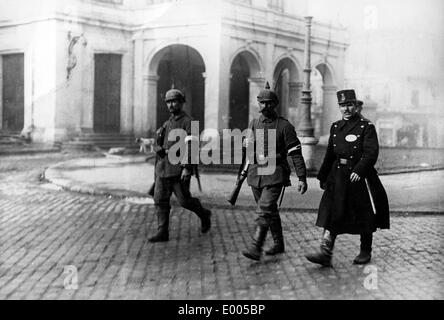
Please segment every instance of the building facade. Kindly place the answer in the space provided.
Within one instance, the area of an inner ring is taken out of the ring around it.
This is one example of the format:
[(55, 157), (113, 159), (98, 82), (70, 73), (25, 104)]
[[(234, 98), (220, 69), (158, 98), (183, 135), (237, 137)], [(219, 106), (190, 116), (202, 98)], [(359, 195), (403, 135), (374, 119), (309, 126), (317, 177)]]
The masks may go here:
[[(279, 92), (281, 99), (280, 112), (297, 126), (299, 98), (302, 85), (304, 38), (305, 28), (303, 16), (286, 13), (283, 1), (184, 0), (180, 1), (138, 0), (46, 0), (38, 1), (30, 0), (12, 1), (4, 0), (0, 12), (0, 56), (2, 96), (0, 100), (0, 130), (28, 133), (34, 141), (53, 142), (67, 140), (86, 132), (115, 132), (142, 135), (152, 134), (168, 116), (163, 101), (163, 95), (172, 86), (184, 90), (187, 98), (185, 109), (196, 119), (200, 120), (201, 129), (246, 128), (249, 121), (257, 112), (256, 96), (267, 80)], [(324, 101), (335, 103), (335, 91), (343, 81), (345, 34), (344, 29), (315, 22), (312, 28), (312, 62), (325, 74)], [(325, 123), (331, 121), (326, 110)]]
[(168, 115), (163, 102), (163, 94), (173, 86), (185, 91), (187, 99), (185, 109), (200, 122), (200, 129), (246, 128), (249, 121), (257, 112), (256, 96), (267, 80), (279, 94), (281, 102), (279, 112), (298, 127), (304, 63), (304, 16), (314, 16), (311, 44), (313, 106), (312, 117), (316, 137), (326, 137), (331, 122), (339, 119), (335, 91), (352, 86), (364, 103), (364, 115), (375, 122), (382, 146), (444, 147), (444, 80), (441, 72), (444, 66), (443, 7), (441, 0), (412, 1), (288, 0), (130, 0), (1, 0), (0, 8), (0, 132), (21, 132), (36, 141), (51, 143), (68, 140), (85, 133), (119, 133), (140, 136), (152, 135)]
[(392, 147), (444, 147), (444, 72), (444, 2), (439, 0), (426, 0), (422, 1), (410, 0), (373, 0), (369, 1), (355, 0), (294, 0), (293, 5), (303, 8), (302, 13), (312, 15), (325, 22), (343, 26), (347, 29), (347, 40), (348, 46), (345, 53), (344, 87), (355, 88), (358, 95), (365, 102), (363, 114), (375, 123), (381, 145)]

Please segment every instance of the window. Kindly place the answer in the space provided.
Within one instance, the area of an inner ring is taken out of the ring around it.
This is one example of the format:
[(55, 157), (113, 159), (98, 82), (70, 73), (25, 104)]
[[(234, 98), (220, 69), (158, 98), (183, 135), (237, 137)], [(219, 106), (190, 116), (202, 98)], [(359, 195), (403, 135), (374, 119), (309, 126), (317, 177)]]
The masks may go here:
[(177, 2), (177, 0), (146, 0), (148, 5), (160, 4), (164, 3), (173, 2)]
[(395, 146), (396, 142), (395, 140), (395, 136), (394, 123), (391, 121), (383, 121), (379, 120), (378, 123), (378, 134), (379, 142), (381, 146)]
[(364, 7), (364, 14), (363, 25), (365, 30), (374, 30), (378, 28), (378, 10), (376, 6), (371, 5)]
[(284, 5), (283, 0), (268, 0), (268, 6), (271, 10), (272, 9), (280, 11), (284, 11)]
[(123, 4), (123, 0), (95, 0), (93, 1), (99, 2), (111, 4)]
[(419, 90), (412, 90), (411, 93), (411, 105), (416, 108), (417, 107), (419, 106)]

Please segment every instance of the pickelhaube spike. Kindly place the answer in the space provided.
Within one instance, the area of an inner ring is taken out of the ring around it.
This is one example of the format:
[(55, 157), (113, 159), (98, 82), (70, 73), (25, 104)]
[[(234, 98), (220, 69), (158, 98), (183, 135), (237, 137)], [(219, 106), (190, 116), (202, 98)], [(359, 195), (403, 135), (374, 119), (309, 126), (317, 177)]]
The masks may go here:
[(257, 98), (259, 102), (268, 101), (273, 101), (277, 103), (279, 103), (279, 101), (278, 97), (276, 93), (270, 89), (270, 86), (268, 81), (266, 81), (265, 88), (260, 91), (258, 96), (257, 97)]

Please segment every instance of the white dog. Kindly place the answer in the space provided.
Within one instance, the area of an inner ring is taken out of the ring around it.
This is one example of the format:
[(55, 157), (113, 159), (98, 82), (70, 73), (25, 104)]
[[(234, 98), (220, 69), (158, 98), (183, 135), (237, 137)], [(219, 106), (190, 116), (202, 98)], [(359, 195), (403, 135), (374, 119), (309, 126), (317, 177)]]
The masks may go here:
[(136, 141), (140, 146), (139, 152), (144, 153), (148, 153), (147, 151), (147, 147), (150, 147), (150, 151), (151, 153), (154, 152), (154, 148), (155, 140), (154, 138), (137, 138)]

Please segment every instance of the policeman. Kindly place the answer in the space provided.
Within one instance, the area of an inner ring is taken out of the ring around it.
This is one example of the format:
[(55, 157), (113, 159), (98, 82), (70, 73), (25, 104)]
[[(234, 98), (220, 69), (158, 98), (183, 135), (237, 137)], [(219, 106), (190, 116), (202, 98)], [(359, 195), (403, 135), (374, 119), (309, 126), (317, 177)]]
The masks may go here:
[[(293, 125), (287, 120), (277, 115), (275, 110), (279, 102), (277, 94), (271, 90), (267, 82), (265, 89), (261, 90), (257, 98), (261, 115), (250, 123), (253, 135), (247, 140), (254, 144), (255, 152), (258, 161), (251, 164), (248, 170), (247, 180), (252, 189), (257, 208), (256, 228), (251, 245), (241, 253), (248, 258), (255, 260), (260, 260), (262, 248), (269, 228), (273, 238), (273, 246), (264, 253), (270, 255), (280, 254), (285, 250), (280, 216), (277, 203), (283, 188), (290, 185), (290, 169), (287, 159), (287, 155), (292, 161), (299, 179), (298, 190), (303, 195), (307, 189), (305, 163), (301, 151), (301, 145)], [(261, 174), (260, 169), (268, 165), (261, 160), (270, 158), (275, 156), (276, 168), (271, 174)], [(274, 154), (264, 154), (260, 152), (268, 150), (268, 137), (273, 138), (274, 136), (270, 134), (272, 130), (276, 130)], [(263, 146), (258, 145), (260, 140), (254, 138), (259, 130), (263, 130)]]
[[(169, 233), (168, 229), (169, 225), (170, 201), (171, 194), (174, 193), (179, 203), (182, 207), (195, 213), (201, 219), (201, 232), (205, 233), (209, 231), (211, 227), (211, 211), (203, 207), (198, 199), (191, 196), (190, 191), (190, 179), (193, 172), (193, 166), (189, 161), (185, 161), (175, 164), (169, 162), (168, 151), (177, 141), (169, 141), (168, 136), (170, 131), (176, 129), (182, 129), (186, 131), (187, 135), (184, 141), (190, 141), (198, 137), (191, 137), (191, 124), (192, 118), (182, 110), (185, 99), (184, 95), (180, 90), (172, 89), (167, 92), (165, 97), (166, 105), (171, 116), (158, 131), (158, 139), (155, 149), (158, 156), (156, 163), (155, 170), (154, 202), (158, 223), (158, 233), (148, 239), (151, 242), (169, 241)], [(187, 153), (191, 153), (191, 148), (187, 148)], [(190, 154), (187, 154), (188, 160), (190, 160)]]
[(333, 123), (331, 127), (327, 150), (317, 177), (324, 192), (320, 203), (316, 225), (325, 229), (323, 235), (319, 252), (306, 255), (308, 261), (330, 267), (336, 236), (340, 234), (360, 234), (361, 239), (360, 252), (353, 262), (357, 264), (366, 264), (371, 260), (373, 233), (378, 228), (389, 228), (389, 207), (386, 193), (374, 167), (378, 157), (379, 149), (378, 139), (374, 125), (368, 120), (362, 117), (358, 111), (360, 104), (356, 98), (355, 90), (342, 90), (337, 92), (338, 101), (342, 119)]

